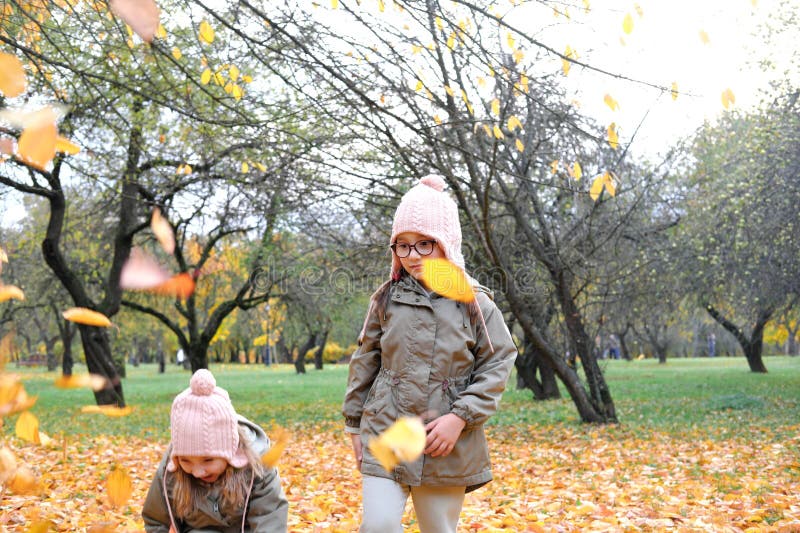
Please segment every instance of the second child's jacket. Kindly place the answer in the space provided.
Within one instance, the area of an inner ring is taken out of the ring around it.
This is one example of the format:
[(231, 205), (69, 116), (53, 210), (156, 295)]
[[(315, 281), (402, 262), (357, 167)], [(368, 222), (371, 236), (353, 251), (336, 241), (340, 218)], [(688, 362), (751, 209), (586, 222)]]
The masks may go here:
[[(247, 509), (228, 509), (223, 507), (219, 491), (211, 487), (201, 500), (197, 503), (191, 515), (182, 521), (175, 518), (179, 533), (223, 532), (228, 533), (286, 533), (288, 526), (288, 502), (282, 489), (278, 473), (275, 468), (268, 468), (263, 476), (254, 478)], [(166, 465), (170, 458), (169, 449), (159, 465), (145, 500), (142, 512), (146, 533), (169, 533), (170, 521), (166, 498), (170, 498), (170, 504), (174, 516), (174, 505), (171, 494), (174, 483), (174, 475), (166, 470)], [(239, 415), (239, 424), (250, 437), (250, 446), (259, 457), (269, 449), (270, 441), (261, 427)]]
[[(407, 275), (392, 284), (386, 311), (379, 316), (373, 311), (368, 316), (360, 346), (351, 358), (347, 390), (343, 405), (346, 427), (361, 433), (363, 449), (362, 474), (385, 477), (409, 486), (466, 486), (469, 493), (492, 479), (488, 449), (483, 424), (496, 411), (516, 356), (517, 350), (501, 313), (484, 287), (476, 286), (476, 297), (486, 324), (471, 324), (464, 304), (427, 291), (412, 277)], [(421, 456), (414, 462), (401, 464), (388, 473), (368, 451), (369, 440), (384, 431), (400, 416), (421, 416), (425, 423), (447, 413), (453, 413), (465, 420), (466, 424), (451, 453), (444, 457)]]

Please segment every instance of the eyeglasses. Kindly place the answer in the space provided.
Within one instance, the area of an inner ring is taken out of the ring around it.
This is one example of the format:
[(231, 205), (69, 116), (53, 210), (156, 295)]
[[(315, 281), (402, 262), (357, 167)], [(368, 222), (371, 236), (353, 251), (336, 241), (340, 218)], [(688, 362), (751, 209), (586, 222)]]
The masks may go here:
[(409, 256), (413, 248), (420, 256), (429, 256), (433, 251), (437, 241), (433, 240), (421, 240), (412, 244), (396, 242), (389, 246), (397, 256), (399, 258), (405, 258)]

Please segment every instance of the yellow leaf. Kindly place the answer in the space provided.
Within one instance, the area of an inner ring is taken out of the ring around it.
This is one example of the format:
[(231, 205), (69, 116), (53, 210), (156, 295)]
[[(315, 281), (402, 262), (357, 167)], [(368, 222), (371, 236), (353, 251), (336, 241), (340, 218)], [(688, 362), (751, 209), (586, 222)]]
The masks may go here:
[(380, 12), (384, 12), (385, 8), (385, 5), (383, 0), (378, 0), (378, 8)]
[(29, 120), (18, 141), (18, 153), (23, 161), (43, 170), (55, 155), (57, 133), (55, 112), (48, 107), (34, 113)]
[(571, 48), (571, 46), (567, 45), (564, 54), (564, 58), (562, 58), (562, 70), (565, 76), (568, 75), (569, 71), (571, 67), (571, 62), (568, 60), (577, 58), (577, 54), (574, 49)]
[(622, 26), (623, 30), (626, 34), (631, 34), (633, 30), (634, 24), (633, 18), (630, 13), (626, 13), (625, 17), (624, 17)]
[(435, 24), (437, 28), (437, 29), (441, 31), (443, 28), (443, 24), (442, 19), (438, 16), (436, 16), (435, 19)]
[(213, 76), (213, 78), (216, 84), (220, 86), (224, 86), (225, 84), (225, 79), (221, 72), (216, 72)]
[(401, 417), (382, 433), (368, 443), (369, 450), (387, 472), (391, 472), (396, 465), (402, 462), (410, 462), (415, 460), (421, 455), (425, 448), (426, 434), (425, 429), (420, 418), (416, 417)]
[(442, 121), (440, 117), (436, 114), (434, 114), (433, 117), (434, 120), (437, 125), (441, 125), (442, 123)]
[(24, 293), (21, 289), (16, 286), (12, 285), (0, 285), (0, 302), (4, 302), (11, 299), (16, 299), (22, 301), (25, 299)]
[(200, 82), (201, 80), (201, 84), (206, 85), (209, 83), (212, 75), (212, 73), (210, 69), (207, 68), (202, 72)]
[(422, 266), (421, 279), (426, 286), (431, 290), (442, 296), (461, 302), (470, 302), (475, 299), (475, 295), (473, 287), (463, 270), (445, 258), (425, 259), (424, 257)]
[(207, 44), (211, 44), (214, 40), (215, 34), (214, 30), (208, 22), (204, 20), (200, 23), (199, 28), (199, 39), (203, 42)]
[(331, 0), (331, 6), (334, 10), (338, 9), (338, 0)]
[(415, 91), (418, 91), (422, 89), (424, 85), (422, 81), (423, 80), (417, 80), (415, 87)]
[(261, 456), (261, 461), (266, 467), (271, 468), (275, 466), (288, 443), (290, 439), (290, 432), (279, 426), (275, 426), (270, 433), (271, 439), (271, 444), (270, 449)]
[(615, 180), (616, 175), (611, 171), (607, 171), (604, 175), (603, 183), (605, 189), (611, 197), (614, 197), (616, 193), (616, 178)]
[(515, 39), (511, 32), (507, 32), (507, 43), (510, 49), (514, 49), (515, 47)]
[(267, 168), (266, 167), (263, 163), (257, 162), (252, 163), (262, 172), (266, 172)]
[(77, 323), (91, 326), (102, 327), (107, 327), (111, 326), (111, 322), (105, 315), (87, 308), (81, 307), (74, 307), (62, 312), (62, 316), (67, 320)]
[(608, 141), (611, 147), (616, 150), (619, 144), (618, 134), (616, 128), (616, 123), (611, 123), (607, 129), (607, 135)]
[(708, 44), (710, 43), (710, 39), (708, 35), (703, 29), (699, 30), (699, 37), (703, 44)]
[(589, 0), (583, 0), (584, 9), (587, 14), (591, 9)]
[(641, 18), (643, 17), (643, 10), (639, 3), (635, 3), (634, 6), (634, 8), (638, 16)]
[(107, 487), (109, 500), (112, 506), (117, 507), (121, 507), (125, 505), (130, 498), (133, 490), (131, 478), (123, 467), (117, 466), (110, 474), (107, 481)]
[(735, 96), (730, 88), (726, 88), (722, 93), (721, 98), (723, 106), (726, 110), (730, 108), (735, 102)]
[(171, 52), (174, 59), (179, 60), (181, 59), (182, 55), (182, 54), (181, 50), (177, 47), (173, 47)]
[(159, 28), (159, 11), (157, 6), (153, 0), (109, 0), (109, 7), (113, 13), (121, 19), (127, 24), (146, 42), (151, 42), (156, 35)]
[(38, 482), (29, 468), (22, 464), (16, 471), (14, 476), (7, 485), (9, 490), (16, 494), (25, 495), (31, 495), (38, 494), (40, 490), (40, 487)]
[(55, 145), (56, 151), (73, 155), (77, 154), (80, 150), (80, 147), (72, 142), (70, 140), (60, 136), (56, 137)]
[(447, 94), (451, 96), (451, 97), (454, 96), (454, 92), (452, 88), (448, 85), (444, 85), (444, 88)]
[(519, 64), (524, 58), (524, 54), (521, 50), (517, 49), (513, 52), (512, 56), (515, 62), (515, 63)]
[(672, 85), (671, 92), (671, 96), (673, 100), (677, 99), (679, 94), (678, 91), (678, 86), (677, 82), (673, 82)]
[(523, 74), (520, 77), (520, 82), (519, 82), (521, 86), (523, 91), (527, 94), (529, 91), (529, 81), (527, 76)]
[(493, 134), (495, 138), (499, 139), (503, 139), (504, 135), (502, 131), (498, 125), (494, 125), (493, 130)]
[(455, 33), (451, 33), (447, 40), (446, 44), (447, 46), (450, 50), (454, 49), (455, 45)]
[(241, 172), (244, 173), (248, 173), (249, 171), (249, 166), (247, 162), (243, 162), (241, 166)]
[(16, 56), (6, 53), (0, 51), (0, 91), (8, 98), (13, 98), (23, 93), (26, 88), (26, 79), (23, 64)]
[(0, 449), (0, 484), (2, 484), (13, 476), (17, 468), (17, 459), (13, 452), (8, 447), (4, 446)]
[(520, 128), (518, 129), (522, 130), (522, 125), (519, 119), (515, 115), (511, 115), (513, 116), (510, 116), (507, 122), (507, 127), (510, 132), (513, 132), (515, 128)]
[(68, 389), (88, 387), (95, 391), (99, 391), (106, 387), (108, 380), (103, 376), (96, 374), (81, 374), (79, 375), (62, 375), (54, 381), (54, 385), (58, 388)]
[(151, 218), (150, 227), (162, 248), (166, 253), (171, 255), (174, 253), (175, 245), (175, 239), (173, 229), (169, 222), (161, 213), (160, 208), (156, 207), (153, 211)]
[(119, 417), (126, 416), (133, 412), (133, 407), (129, 406), (123, 407), (122, 408), (115, 405), (90, 405), (81, 407), (81, 413), (98, 413), (113, 417)]
[(15, 430), (16, 436), (26, 441), (31, 442), (36, 444), (40, 444), (39, 433), (39, 422), (37, 417), (28, 411), (25, 411), (20, 414), (16, 423)]
[(520, 139), (516, 139), (515, 141), (515, 145), (518, 151), (522, 153), (524, 153), (525, 148), (524, 145)]
[(550, 163), (551, 174), (556, 174), (558, 168), (559, 162), (559, 160), (555, 160)]
[(597, 200), (602, 192), (604, 187), (604, 182), (605, 174), (596, 177), (592, 183), (589, 193), (593, 201), (597, 201)]
[(240, 74), (240, 70), (234, 65), (230, 67), (229, 72), (229, 76), (231, 80), (235, 82), (238, 78)]
[(605, 104), (613, 111), (619, 110), (619, 105), (617, 101), (609, 94), (605, 94), (604, 99)]
[(499, 116), (500, 112), (500, 104), (499, 100), (495, 98), (495, 99), (492, 100), (491, 105), (491, 112), (495, 115)]
[(582, 175), (582, 169), (580, 164), (576, 161), (569, 170), (570, 177), (571, 176), (577, 181), (581, 179)]
[(155, 33), (155, 37), (162, 39), (166, 38), (167, 34), (166, 30), (163, 25), (159, 23)]
[(245, 83), (251, 83), (253, 79), (252, 76), (248, 75), (243, 75), (242, 77), (242, 81)]
[(30, 525), (27, 529), (25, 533), (46, 533), (50, 530), (53, 525), (50, 521), (36, 521)]

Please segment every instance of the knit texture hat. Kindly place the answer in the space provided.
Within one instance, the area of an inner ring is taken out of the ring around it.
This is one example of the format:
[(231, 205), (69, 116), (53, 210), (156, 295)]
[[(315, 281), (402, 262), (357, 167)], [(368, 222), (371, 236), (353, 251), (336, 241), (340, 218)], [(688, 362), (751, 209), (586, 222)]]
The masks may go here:
[(167, 466), (168, 471), (176, 471), (175, 456), (203, 456), (223, 458), (231, 465), (237, 468), (244, 467), (248, 462), (247, 456), (239, 446), (239, 438), (237, 416), (228, 394), (224, 389), (217, 387), (215, 379), (211, 372), (205, 369), (199, 369), (192, 375), (190, 382), (190, 387), (179, 394), (173, 401), (171, 412), (171, 456)]
[[(448, 194), (444, 192), (445, 182), (441, 176), (432, 174), (424, 177), (402, 197), (396, 211), (393, 223), (390, 244), (394, 243), (398, 235), (405, 232), (413, 232), (422, 234), (436, 240), (448, 260), (464, 270), (465, 262), (461, 249), (462, 235), (457, 206)], [(396, 255), (392, 254), (391, 276), (393, 280), (399, 279), (402, 266)]]

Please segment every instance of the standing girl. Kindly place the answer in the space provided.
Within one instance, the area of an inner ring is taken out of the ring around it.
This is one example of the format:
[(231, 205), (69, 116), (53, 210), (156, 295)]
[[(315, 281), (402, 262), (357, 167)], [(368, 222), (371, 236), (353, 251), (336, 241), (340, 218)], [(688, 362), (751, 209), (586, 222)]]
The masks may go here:
[[(487, 289), (473, 282), (476, 298), (466, 305), (435, 294), (422, 279), (424, 259), (445, 258), (463, 271), (465, 262), (461, 250), (461, 231), (456, 205), (444, 191), (444, 180), (438, 176), (427, 176), (403, 196), (394, 218), (390, 242), (392, 253), (391, 278), (373, 294), (357, 350), (351, 359), (343, 412), (362, 477), (363, 507), (361, 533), (402, 532), (401, 522), (407, 497), (411, 495), (421, 533), (455, 533), (465, 494), (492, 480), (488, 449), (483, 424), (495, 413), (517, 352), (501, 314)], [(388, 473), (368, 451), (368, 441), (388, 428), (399, 416), (421, 416), (426, 424), (427, 439), (423, 455), (413, 462), (401, 464)]]
[(195, 372), (190, 381), (190, 386), (174, 399), (171, 412), (171, 443), (153, 479), (144, 504), (142, 513), (147, 533), (176, 533), (204, 531), (278, 533), (286, 533), (288, 504), (275, 468), (264, 468), (260, 459), (270, 446), (269, 439), (259, 426), (236, 414), (226, 391), (218, 386), (210, 371), (202, 369)]

